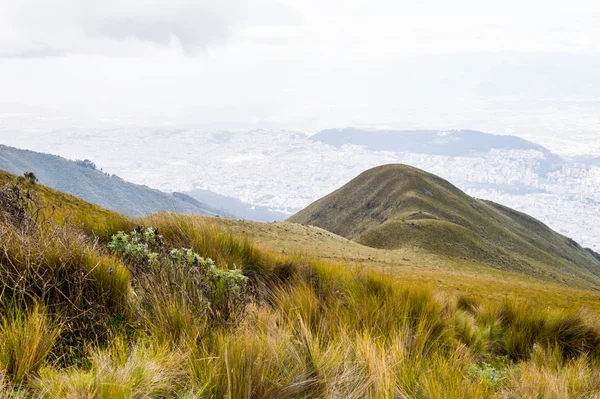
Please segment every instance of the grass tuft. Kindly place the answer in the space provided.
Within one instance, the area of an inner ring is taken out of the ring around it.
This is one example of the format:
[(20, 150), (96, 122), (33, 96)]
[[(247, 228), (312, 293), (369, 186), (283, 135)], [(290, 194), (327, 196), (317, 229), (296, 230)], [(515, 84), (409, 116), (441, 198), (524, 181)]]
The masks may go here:
[(21, 384), (28, 378), (37, 374), (47, 357), (60, 333), (60, 327), (54, 325), (41, 306), (36, 305), (29, 312), (14, 310), (2, 318), (0, 329), (0, 364), (15, 385)]

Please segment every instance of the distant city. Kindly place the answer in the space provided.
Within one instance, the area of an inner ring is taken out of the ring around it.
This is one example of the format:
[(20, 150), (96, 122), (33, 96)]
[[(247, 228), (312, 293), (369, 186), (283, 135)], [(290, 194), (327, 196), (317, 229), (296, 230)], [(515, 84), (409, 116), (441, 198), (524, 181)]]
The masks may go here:
[[(126, 180), (168, 192), (186, 192), (200, 201), (228, 202), (232, 207), (239, 206), (237, 217), (247, 217), (246, 210), (256, 207), (262, 208), (255, 218), (263, 220), (281, 220), (342, 185), (366, 169), (388, 163), (402, 163), (418, 167), (447, 179), (471, 195), (503, 204), (534, 216), (561, 233), (595, 250), (600, 249), (600, 169), (600, 157), (560, 154), (533, 142), (470, 131), (398, 131), (330, 130), (311, 135), (296, 131), (255, 130), (248, 132), (203, 132), (194, 130), (142, 129), (92, 129), (80, 130), (58, 129), (50, 134), (24, 133), (11, 137), (3, 132), (1, 138), (5, 144), (59, 155), (72, 159), (90, 159), (101, 168)], [(385, 137), (398, 137), (396, 141), (385, 141)], [(232, 201), (242, 201), (234, 206)]]

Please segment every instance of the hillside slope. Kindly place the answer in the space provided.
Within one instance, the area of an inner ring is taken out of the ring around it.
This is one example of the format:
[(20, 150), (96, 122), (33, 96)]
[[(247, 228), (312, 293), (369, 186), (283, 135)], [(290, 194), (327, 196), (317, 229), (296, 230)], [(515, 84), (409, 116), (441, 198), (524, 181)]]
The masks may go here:
[[(485, 291), (497, 295), (494, 301), (483, 300), (475, 293), (454, 295), (346, 262), (336, 263), (256, 247), (243, 231), (264, 229), (264, 233), (291, 244), (316, 238), (362, 250), (363, 246), (319, 229), (285, 222), (268, 224), (161, 212), (135, 220), (5, 172), (0, 174), (0, 398), (282, 398), (435, 398), (458, 399), (510, 398), (599, 398), (600, 330), (597, 314), (600, 293), (541, 284), (522, 277), (526, 293), (536, 292), (544, 302), (528, 303), (528, 298), (505, 291), (517, 285), (506, 283)], [(229, 230), (210, 222), (231, 224)]]
[(370, 247), (392, 249), (415, 247), (441, 255), (484, 263), (497, 269), (510, 270), (551, 279), (568, 284), (600, 288), (600, 262), (589, 251), (582, 248), (575, 242), (553, 231), (542, 223), (529, 216), (498, 204), (472, 198), (448, 182), (436, 176), (408, 166), (395, 164), (369, 169), (338, 190), (312, 204), (289, 219), (290, 222), (317, 226)]
[(27, 191), (31, 192), (49, 214), (52, 223), (71, 225), (96, 236), (105, 242), (117, 231), (130, 231), (138, 225), (159, 227), (162, 232), (174, 223), (186, 231), (202, 230), (212, 232), (229, 233), (238, 238), (249, 237), (259, 248), (279, 256), (289, 256), (295, 259), (316, 259), (346, 268), (353, 265), (365, 270), (372, 270), (392, 276), (407, 284), (432, 285), (442, 292), (454, 295), (469, 295), (490, 303), (498, 302), (505, 298), (518, 298), (532, 302), (544, 309), (548, 307), (562, 309), (570, 309), (584, 307), (600, 311), (600, 294), (584, 289), (576, 289), (565, 286), (564, 282), (544, 276), (533, 277), (508, 270), (490, 269), (484, 265), (461, 259), (453, 259), (416, 248), (403, 248), (392, 251), (368, 247), (313, 226), (305, 226), (288, 222), (264, 223), (198, 215), (181, 215), (170, 213), (156, 213), (143, 218), (133, 219), (89, 203), (76, 197), (39, 184), (35, 184), (0, 170), (0, 185), (17, 183)]
[(134, 217), (142, 216), (153, 212), (166, 211), (191, 214), (198, 214), (215, 215), (214, 209), (189, 202), (160, 191), (128, 182), (116, 176), (111, 176), (95, 169), (90, 162), (86, 164), (74, 162), (58, 156), (4, 146), (0, 144), (0, 169), (18, 175), (22, 176), (24, 172), (33, 172), (42, 184), (67, 193), (71, 194), (100, 206)]

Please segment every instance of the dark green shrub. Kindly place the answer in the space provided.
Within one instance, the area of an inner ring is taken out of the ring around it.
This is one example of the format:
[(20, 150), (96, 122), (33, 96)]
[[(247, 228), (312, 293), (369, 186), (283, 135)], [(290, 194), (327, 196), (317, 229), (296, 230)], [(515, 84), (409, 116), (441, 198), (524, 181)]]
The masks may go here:
[(36, 176), (33, 172), (25, 172), (24, 175), (25, 178), (34, 183), (38, 182), (38, 180)]

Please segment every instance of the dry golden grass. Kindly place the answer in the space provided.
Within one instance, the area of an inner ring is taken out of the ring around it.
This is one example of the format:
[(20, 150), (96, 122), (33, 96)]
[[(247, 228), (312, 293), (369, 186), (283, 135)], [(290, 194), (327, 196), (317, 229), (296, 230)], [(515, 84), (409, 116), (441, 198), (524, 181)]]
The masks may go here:
[[(45, 229), (18, 231), (2, 220), (1, 272), (15, 270), (30, 283), (42, 272), (59, 271), (65, 285), (52, 287), (80, 293), (78, 281), (89, 285), (89, 301), (80, 302), (83, 312), (69, 313), (69, 302), (39, 294), (35, 284), (23, 284), (17, 303), (13, 291), (3, 290), (0, 297), (4, 310), (12, 303), (21, 307), (16, 318), (5, 312), (0, 355), (0, 395), (7, 397), (86, 398), (434, 398), (594, 398), (600, 396), (600, 328), (596, 293), (545, 282), (471, 262), (462, 263), (410, 249), (389, 252), (364, 247), (321, 230), (287, 223), (262, 224), (213, 218), (159, 214), (136, 221), (142, 225), (157, 227), (169, 247), (185, 247), (214, 258), (222, 267), (236, 265), (250, 278), (255, 296), (237, 324), (212, 324), (179, 293), (193, 279), (182, 280), (183, 284), (141, 288), (135, 285), (132, 265), (110, 254), (103, 241), (114, 226), (131, 226), (133, 221), (89, 208), (79, 214), (79, 222), (64, 221), (57, 227), (51, 220)], [(100, 322), (103, 336), (87, 335), (82, 326), (94, 327)], [(64, 351), (67, 342), (77, 350)], [(14, 367), (17, 356), (22, 365)]]
[(305, 226), (287, 222), (264, 223), (203, 216), (180, 216), (165, 214), (157, 214), (142, 220), (150, 224), (162, 223), (166, 220), (185, 219), (187, 224), (229, 232), (238, 237), (247, 237), (258, 247), (266, 251), (285, 256), (322, 260), (333, 264), (350, 265), (371, 270), (394, 277), (403, 282), (418, 285), (429, 285), (440, 291), (455, 295), (469, 295), (485, 302), (491, 303), (508, 298), (520, 298), (531, 302), (542, 308), (551, 308), (574, 309), (584, 308), (594, 311), (600, 311), (600, 293), (586, 289), (580, 289), (566, 286), (558, 281), (546, 281), (514, 272), (498, 270), (481, 263), (446, 257), (428, 253), (418, 248), (391, 250), (376, 249), (364, 246), (316, 227)]
[(24, 311), (16, 309), (3, 317), (0, 326), (0, 363), (4, 366), (6, 374), (10, 375), (14, 384), (22, 384), (26, 378), (36, 375), (56, 341), (60, 333), (60, 328), (54, 325), (42, 309), (36, 305), (33, 309)]

